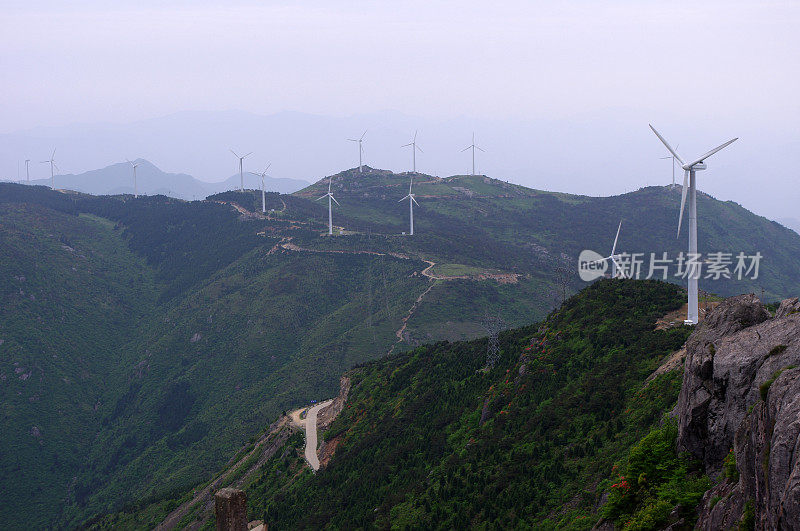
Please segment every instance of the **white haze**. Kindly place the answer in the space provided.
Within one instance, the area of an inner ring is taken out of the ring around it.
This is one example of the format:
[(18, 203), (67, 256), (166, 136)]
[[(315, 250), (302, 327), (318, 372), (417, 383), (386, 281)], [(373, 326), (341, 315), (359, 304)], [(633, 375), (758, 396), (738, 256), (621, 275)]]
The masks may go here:
[(767, 217), (797, 217), (800, 146), (800, 89), (800, 5), (796, 2), (467, 2), (233, 2), (219, 6), (209, 2), (29, 2), (5, 1), (0, 22), (0, 64), (3, 74), (0, 115), (0, 177), (15, 179), (22, 160), (33, 158), (36, 177), (45, 177), (44, 161), (53, 145), (64, 172), (74, 173), (141, 156), (170, 172), (185, 172), (205, 180), (221, 180), (234, 173), (235, 161), (228, 148), (257, 152), (247, 162), (253, 170), (271, 160), (273, 176), (312, 180), (354, 165), (355, 148), (344, 140), (369, 128), (366, 163), (395, 170), (408, 170), (410, 155), (398, 148), (420, 129), (419, 170), (444, 175), (469, 171), (469, 157), (460, 153), (473, 129), (486, 154), (480, 153), (478, 171), (529, 186), (596, 195), (615, 194), (672, 180), (663, 150), (646, 125), (651, 121), (689, 157), (737, 135), (741, 140), (709, 160), (709, 170), (700, 175), (700, 188), (719, 198), (734, 200)]

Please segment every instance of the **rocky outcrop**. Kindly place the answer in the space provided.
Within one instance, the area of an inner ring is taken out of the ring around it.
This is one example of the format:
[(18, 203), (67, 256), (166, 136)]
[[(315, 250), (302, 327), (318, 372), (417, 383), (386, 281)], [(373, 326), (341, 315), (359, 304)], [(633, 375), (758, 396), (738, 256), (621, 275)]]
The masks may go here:
[(318, 429), (323, 430), (328, 428), (333, 421), (344, 408), (349, 392), (351, 384), (348, 376), (342, 376), (340, 380), (340, 389), (339, 393), (329, 405), (319, 411), (317, 423)]
[[(778, 370), (791, 364), (800, 362), (800, 314), (796, 315), (797, 322), (788, 327), (785, 321), (793, 317), (770, 319), (770, 314), (753, 294), (729, 298), (717, 307), (689, 338), (686, 345), (687, 354), (682, 388), (678, 399), (679, 427), (678, 446), (701, 461), (714, 477), (720, 469), (723, 460), (732, 446), (736, 431), (747, 414), (747, 409), (759, 399), (759, 386), (770, 378)], [(788, 348), (778, 355), (771, 354), (776, 347), (791, 344), (793, 348)]]
[[(683, 383), (677, 408), (679, 430), (678, 447), (702, 461), (708, 474), (717, 480), (717, 485), (706, 494), (699, 508), (698, 528), (711, 530), (728, 529), (738, 526), (743, 519), (752, 519), (757, 529), (800, 529), (800, 369), (792, 368), (800, 365), (800, 315), (797, 298), (784, 301), (773, 318), (754, 295), (745, 295), (725, 300), (688, 339)], [(732, 450), (738, 474), (721, 475), (724, 459)]]

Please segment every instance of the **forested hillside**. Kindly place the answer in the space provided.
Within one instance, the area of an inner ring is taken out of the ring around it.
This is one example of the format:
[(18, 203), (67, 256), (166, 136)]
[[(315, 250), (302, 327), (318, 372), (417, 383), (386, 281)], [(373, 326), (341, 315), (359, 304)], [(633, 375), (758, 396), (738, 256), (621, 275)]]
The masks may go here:
[(681, 305), (682, 294), (676, 287), (658, 282), (602, 281), (571, 298), (559, 311), (541, 324), (500, 334), (500, 363), (486, 371), (486, 339), (463, 343), (438, 343), (354, 369), (350, 374), (352, 387), (346, 408), (324, 436), (339, 443), (327, 469), (318, 474), (291, 472), (295, 453), (275, 458), (263, 467), (261, 478), (248, 488), (252, 515), (278, 527), (403, 527), (407, 525), (453, 529), (471, 526), (590, 528), (596, 520), (596, 503), (608, 485), (612, 466), (625, 457), (629, 448), (659, 422), (678, 397), (680, 372), (667, 373), (645, 384), (645, 380), (669, 352), (679, 349), (691, 330), (683, 327), (655, 331), (656, 319)]
[[(407, 192), (407, 176), (369, 169), (362, 175), (349, 171), (334, 177), (336, 238), (327, 238), (327, 205), (316, 201), (325, 181), (294, 195), (267, 194), (267, 214), (262, 217), (260, 192), (229, 192), (189, 203), (164, 197), (97, 197), (34, 186), (0, 184), (0, 294), (0, 391), (4, 400), (0, 489), (7, 492), (22, 485), (32, 496), (0, 507), (0, 518), (15, 525), (68, 526), (133, 505), (177, 496), (210, 477), (247, 441), (284, 410), (335, 394), (340, 375), (355, 365), (435, 342), (468, 340), (483, 335), (482, 319), (499, 314), (511, 329), (538, 321), (583, 285), (573, 273), (578, 251), (610, 244), (620, 216), (626, 218), (619, 244), (627, 251), (651, 251), (663, 242), (682, 248), (674, 237), (676, 191), (652, 188), (613, 198), (589, 198), (531, 190), (483, 177), (418, 178), (415, 237), (400, 235), (407, 227), (407, 207), (396, 201)], [(723, 293), (764, 288), (768, 299), (797, 292), (800, 236), (731, 204), (700, 197), (701, 240), (718, 249), (763, 253), (762, 277), (756, 282), (724, 282), (700, 287)], [(547, 382), (530, 382), (537, 389), (573, 389), (596, 360), (590, 355), (572, 360)], [(518, 353), (505, 345), (505, 367), (514, 371)], [(553, 469), (536, 478), (553, 482), (564, 470)], [(479, 381), (464, 377), (463, 385), (481, 395)], [(536, 330), (506, 336), (524, 343)], [(533, 456), (550, 455), (540, 440)], [(452, 348), (441, 343), (432, 348), (444, 356)]]

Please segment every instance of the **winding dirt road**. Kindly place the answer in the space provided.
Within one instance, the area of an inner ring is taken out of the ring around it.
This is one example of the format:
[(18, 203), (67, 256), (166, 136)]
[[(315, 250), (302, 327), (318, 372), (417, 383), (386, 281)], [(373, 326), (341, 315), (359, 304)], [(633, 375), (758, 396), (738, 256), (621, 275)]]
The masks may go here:
[[(310, 408), (311, 409), (302, 408), (291, 412), (290, 416), (293, 424), (296, 426), (305, 428), (306, 438), (306, 443), (304, 455), (307, 462), (315, 472), (319, 470), (320, 465), (317, 453), (318, 442), (317, 427), (317, 420), (318, 412), (332, 403), (334, 399), (329, 399)], [(307, 411), (305, 419), (300, 418), (303, 411)]]

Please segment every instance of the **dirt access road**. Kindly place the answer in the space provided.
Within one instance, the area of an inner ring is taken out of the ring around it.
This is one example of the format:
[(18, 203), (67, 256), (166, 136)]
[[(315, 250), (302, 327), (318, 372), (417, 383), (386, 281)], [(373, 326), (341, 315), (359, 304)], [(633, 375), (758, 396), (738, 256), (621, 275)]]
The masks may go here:
[[(318, 442), (317, 427), (317, 420), (318, 412), (332, 403), (334, 399), (329, 399), (310, 408), (302, 408), (291, 412), (290, 416), (292, 423), (296, 426), (305, 428), (306, 437), (305, 458), (311, 467), (315, 472), (320, 469), (320, 465), (317, 453)], [(307, 411), (305, 419), (300, 418), (303, 411)]]

